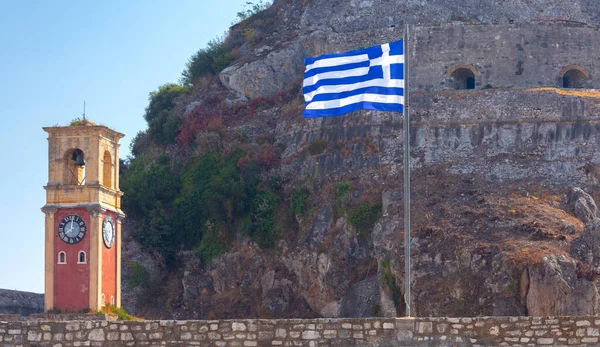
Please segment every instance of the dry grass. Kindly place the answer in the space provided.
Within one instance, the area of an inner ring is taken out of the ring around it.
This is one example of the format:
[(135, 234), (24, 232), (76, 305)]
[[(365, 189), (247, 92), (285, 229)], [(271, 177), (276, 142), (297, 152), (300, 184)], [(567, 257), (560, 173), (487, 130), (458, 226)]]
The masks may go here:
[(552, 88), (547, 87), (543, 88), (532, 88), (528, 90), (535, 91), (551, 91), (561, 95), (577, 97), (581, 97), (600, 98), (600, 91), (595, 90), (581, 89), (568, 89)]
[[(477, 248), (486, 249), (493, 253), (504, 252), (508, 258), (520, 267), (530, 266), (539, 263), (543, 257), (552, 254), (568, 255), (572, 240), (580, 236), (583, 229), (583, 223), (571, 214), (566, 203), (566, 189), (559, 187), (544, 187), (531, 183), (524, 185), (518, 182), (486, 182), (474, 177), (449, 174), (441, 167), (415, 173), (413, 181), (413, 191), (417, 196), (413, 201), (413, 223), (416, 234), (444, 252), (446, 256), (453, 257), (453, 250), (465, 249), (472, 253), (478, 253)], [(571, 225), (577, 232), (573, 233)]]

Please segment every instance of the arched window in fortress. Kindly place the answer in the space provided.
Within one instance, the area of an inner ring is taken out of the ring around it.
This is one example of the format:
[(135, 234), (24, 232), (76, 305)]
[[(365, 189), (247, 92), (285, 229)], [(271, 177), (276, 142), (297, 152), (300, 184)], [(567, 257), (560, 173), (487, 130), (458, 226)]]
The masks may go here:
[(471, 90), (475, 89), (476, 82), (476, 78), (479, 76), (479, 72), (471, 65), (458, 64), (454, 66), (448, 70), (447, 74), (446, 74), (450, 81), (450, 88), (458, 90)]
[(112, 189), (112, 182), (113, 168), (112, 159), (110, 154), (108, 150), (104, 152), (103, 161), (103, 179), (102, 184), (107, 187)]
[(564, 68), (563, 68), (560, 74), (562, 88), (587, 88), (591, 76), (589, 72), (584, 67), (574, 65), (570, 65)]
[(85, 155), (80, 149), (76, 148), (67, 151), (64, 158), (65, 166), (65, 184), (70, 185), (81, 185), (85, 184)]

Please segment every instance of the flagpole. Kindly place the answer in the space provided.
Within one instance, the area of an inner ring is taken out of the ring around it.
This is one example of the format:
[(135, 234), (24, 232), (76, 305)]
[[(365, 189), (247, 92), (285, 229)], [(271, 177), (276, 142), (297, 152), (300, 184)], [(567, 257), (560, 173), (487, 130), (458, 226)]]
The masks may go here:
[(406, 317), (411, 317), (411, 285), (410, 242), (411, 238), (410, 233), (410, 149), (410, 126), (409, 103), (409, 78), (408, 71), (409, 55), (407, 50), (408, 46), (409, 28), (407, 23), (405, 29), (403, 42), (404, 46), (403, 52), (404, 56), (404, 89), (405, 93), (404, 106), (404, 155), (404, 207), (405, 251), (405, 291)]

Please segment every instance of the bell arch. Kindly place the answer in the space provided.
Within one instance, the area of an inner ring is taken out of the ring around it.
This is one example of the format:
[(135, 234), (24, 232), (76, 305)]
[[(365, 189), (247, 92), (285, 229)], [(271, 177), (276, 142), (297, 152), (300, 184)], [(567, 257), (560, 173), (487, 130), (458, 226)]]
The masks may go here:
[(562, 88), (584, 88), (589, 87), (589, 82), (591, 78), (591, 75), (588, 70), (583, 67), (576, 65), (568, 65), (562, 69), (559, 75)]
[(64, 157), (65, 168), (64, 173), (65, 171), (64, 183), (67, 185), (85, 185), (85, 155), (83, 151), (78, 148), (68, 149)]
[(450, 81), (450, 85), (452, 89), (461, 90), (471, 90), (475, 89), (476, 79), (481, 75), (478, 71), (473, 65), (467, 64), (457, 64), (452, 67), (447, 71), (446, 76)]
[(103, 172), (102, 185), (111, 189), (113, 189), (113, 175), (114, 169), (113, 171), (114, 166), (112, 162), (112, 158), (109, 151), (105, 151), (104, 153), (103, 160)]

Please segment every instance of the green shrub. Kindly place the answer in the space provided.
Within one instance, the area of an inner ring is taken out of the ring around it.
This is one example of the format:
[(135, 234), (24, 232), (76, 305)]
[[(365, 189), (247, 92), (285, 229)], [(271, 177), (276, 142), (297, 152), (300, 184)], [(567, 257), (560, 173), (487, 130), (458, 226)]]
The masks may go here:
[(231, 48), (225, 42), (224, 38), (218, 37), (207, 43), (207, 46), (198, 50), (188, 61), (186, 65), (186, 69), (182, 72), (181, 82), (187, 85), (191, 85), (199, 78), (203, 76), (214, 75), (219, 73), (233, 61), (233, 59), (230, 53)]
[(179, 175), (172, 170), (169, 159), (165, 155), (161, 155), (152, 163), (146, 164), (143, 156), (137, 157), (130, 162), (127, 172), (121, 179), (121, 187), (124, 193), (123, 202), (123, 209), (138, 222), (133, 235), (143, 246), (157, 250), (169, 264), (174, 261), (179, 241), (175, 236), (171, 215), (170, 208), (181, 189), (181, 181)]
[(336, 206), (338, 213), (342, 213), (344, 209), (343, 202), (344, 197), (348, 194), (352, 187), (350, 182), (347, 180), (343, 180), (345, 181), (336, 182), (334, 186), (336, 195)]
[(381, 216), (381, 204), (371, 204), (367, 202), (363, 202), (358, 205), (350, 208), (348, 212), (348, 219), (349, 223), (357, 229), (359, 233), (363, 234), (367, 234), (371, 232), (374, 225)]
[(159, 144), (165, 144), (174, 143), (177, 135), (179, 126), (181, 122), (181, 118), (173, 110), (177, 98), (185, 94), (190, 89), (186, 86), (168, 83), (160, 86), (158, 90), (150, 93), (149, 100), (149, 104), (146, 109), (144, 117), (148, 124), (150, 136)]
[(205, 231), (200, 245), (195, 249), (200, 258), (203, 265), (207, 265), (216, 257), (223, 254), (227, 251), (227, 246), (225, 241), (221, 236), (218, 230), (219, 228), (215, 227)]
[(268, 192), (259, 192), (254, 199), (252, 213), (252, 225), (250, 229), (250, 235), (254, 241), (262, 248), (272, 248), (275, 244), (276, 232), (277, 228), (276, 223), (276, 214), (279, 201), (279, 197), (272, 193)]
[(131, 142), (129, 148), (133, 156), (138, 156), (142, 154), (152, 145), (148, 131), (139, 131), (134, 137)]
[(305, 215), (306, 211), (306, 206), (308, 201), (310, 197), (310, 191), (305, 187), (298, 189), (293, 191), (291, 195), (291, 205), (292, 211), (296, 214), (301, 216)]
[(125, 321), (129, 321), (133, 319), (133, 317), (127, 313), (123, 307), (117, 307), (113, 305), (106, 305), (105, 309), (106, 313), (110, 313), (115, 314), (118, 316), (118, 320)]
[(69, 123), (69, 126), (79, 126), (90, 125), (94, 125), (94, 123), (84, 118), (84, 120), (78, 117), (74, 119)]
[(236, 15), (239, 21), (243, 21), (252, 16), (257, 14), (262, 11), (271, 6), (271, 1), (262, 2), (264, 0), (260, 0), (256, 3), (249, 1), (247, 1), (244, 7), (244, 9), (236, 13)]
[(149, 273), (145, 267), (137, 262), (131, 261), (128, 265), (130, 274), (128, 283), (127, 284), (127, 288), (129, 289), (133, 288), (137, 286), (145, 286), (148, 282), (150, 277)]
[(150, 123), (154, 119), (160, 116), (160, 112), (171, 110), (175, 105), (175, 99), (180, 96), (184, 95), (190, 88), (178, 84), (168, 83), (159, 87), (157, 91), (154, 91), (149, 94), (149, 104), (146, 108), (144, 117), (146, 121)]
[(340, 200), (342, 199), (348, 194), (352, 187), (350, 181), (346, 180), (338, 182), (336, 182), (334, 186), (336, 193), (336, 198)]
[(327, 146), (327, 141), (322, 139), (318, 139), (310, 143), (308, 147), (308, 150), (311, 155), (316, 155), (320, 154), (324, 151)]

